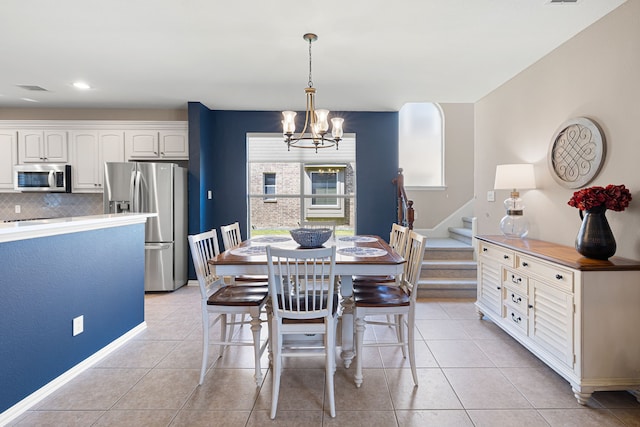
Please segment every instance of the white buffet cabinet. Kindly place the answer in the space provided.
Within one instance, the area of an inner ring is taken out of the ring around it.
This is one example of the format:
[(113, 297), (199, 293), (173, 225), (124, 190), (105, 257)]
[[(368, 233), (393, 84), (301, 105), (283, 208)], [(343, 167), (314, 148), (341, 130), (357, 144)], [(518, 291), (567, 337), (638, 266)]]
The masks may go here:
[(574, 248), (532, 239), (511, 239), (500, 236), (476, 236), (478, 243), (478, 282), (476, 306), (480, 316), (489, 318), (569, 382), (579, 403), (585, 404), (594, 391), (609, 390), (628, 390), (640, 400), (640, 333), (637, 328), (640, 323), (640, 262), (617, 257), (604, 261), (583, 258)]

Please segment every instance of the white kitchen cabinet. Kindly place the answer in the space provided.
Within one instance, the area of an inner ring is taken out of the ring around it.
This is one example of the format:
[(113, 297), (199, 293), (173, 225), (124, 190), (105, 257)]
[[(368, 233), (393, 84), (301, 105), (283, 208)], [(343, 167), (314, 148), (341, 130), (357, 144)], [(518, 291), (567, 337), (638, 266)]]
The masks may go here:
[(125, 136), (126, 156), (128, 160), (187, 160), (189, 155), (188, 138), (188, 133), (187, 129), (177, 129), (175, 130), (129, 130), (125, 132)]
[(18, 160), (17, 147), (17, 132), (9, 130), (0, 130), (0, 190), (14, 190), (14, 179), (13, 166), (17, 164)]
[(59, 130), (18, 130), (18, 159), (20, 164), (29, 163), (68, 163), (67, 131)]
[(87, 130), (85, 131), (72, 131), (70, 136), (71, 142), (72, 191), (80, 193), (103, 192), (104, 162), (123, 162), (125, 158), (124, 153), (124, 131), (103, 131)]
[(476, 306), (481, 317), (489, 318), (569, 382), (578, 401), (584, 405), (595, 390), (628, 390), (638, 398), (640, 387), (640, 340), (637, 330), (640, 318), (640, 262), (614, 256), (606, 261), (583, 258), (574, 248), (531, 239), (509, 239), (502, 236), (476, 236), (479, 242), (478, 271), (478, 295)]

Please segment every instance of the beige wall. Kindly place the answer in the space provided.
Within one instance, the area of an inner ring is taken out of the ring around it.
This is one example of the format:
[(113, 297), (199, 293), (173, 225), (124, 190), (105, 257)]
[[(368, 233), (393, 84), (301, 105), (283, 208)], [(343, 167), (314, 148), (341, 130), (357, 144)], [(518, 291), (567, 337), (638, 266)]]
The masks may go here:
[(152, 109), (68, 109), (58, 108), (54, 109), (38, 108), (0, 108), (0, 120), (137, 120), (178, 121), (186, 121), (188, 116), (187, 110), (185, 105), (185, 109), (170, 110)]
[(439, 104), (443, 110), (445, 130), (445, 189), (434, 189), (412, 190), (407, 191), (408, 198), (413, 200), (417, 216), (414, 226), (415, 229), (429, 229), (433, 228), (466, 203), (473, 198), (474, 136), (474, 104)]
[(606, 139), (606, 157), (600, 174), (588, 185), (626, 184), (634, 198), (629, 208), (623, 212), (607, 212), (618, 246), (616, 255), (640, 260), (640, 0), (627, 2), (478, 102), (475, 106), (475, 213), (478, 219), (478, 234), (499, 234), (499, 222), (504, 213), (502, 202), (508, 195), (506, 190), (496, 191), (496, 203), (487, 202), (487, 191), (492, 189), (496, 165), (504, 163), (534, 163), (538, 189), (522, 192), (521, 196), (526, 206), (525, 214), (531, 222), (530, 237), (573, 246), (580, 224), (578, 210), (566, 204), (574, 190), (564, 188), (554, 181), (547, 166), (547, 151), (557, 128), (568, 119), (583, 116), (596, 121), (601, 127)]

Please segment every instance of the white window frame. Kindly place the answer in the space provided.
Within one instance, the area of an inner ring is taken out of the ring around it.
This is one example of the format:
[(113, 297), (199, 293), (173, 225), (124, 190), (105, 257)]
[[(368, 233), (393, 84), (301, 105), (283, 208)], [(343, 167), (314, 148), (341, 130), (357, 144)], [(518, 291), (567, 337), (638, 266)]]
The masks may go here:
[[(304, 215), (305, 218), (339, 218), (344, 217), (345, 213), (344, 204), (345, 202), (343, 197), (345, 193), (345, 173), (346, 165), (342, 164), (326, 164), (322, 165), (314, 164), (304, 164)], [(312, 177), (313, 173), (336, 173), (336, 195), (323, 195), (313, 194)], [(321, 197), (331, 197), (336, 199), (336, 204), (328, 205), (319, 205), (313, 204), (313, 199)]]
[[(263, 198), (263, 202), (272, 203), (277, 201), (276, 195), (277, 193), (277, 174), (274, 172), (263, 172), (263, 191), (265, 195)], [(266, 181), (267, 175), (272, 175), (274, 180), (274, 184), (267, 184)], [(268, 194), (267, 188), (273, 188), (273, 192)]]

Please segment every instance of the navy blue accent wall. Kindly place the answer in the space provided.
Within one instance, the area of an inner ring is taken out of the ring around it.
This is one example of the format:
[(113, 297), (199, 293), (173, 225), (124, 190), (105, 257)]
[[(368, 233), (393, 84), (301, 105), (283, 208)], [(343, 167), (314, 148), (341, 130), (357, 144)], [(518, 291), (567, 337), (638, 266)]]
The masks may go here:
[[(196, 233), (236, 221), (240, 222), (242, 237), (246, 237), (247, 202), (246, 197), (247, 166), (246, 161), (246, 133), (281, 133), (281, 113), (273, 111), (231, 111), (203, 110), (202, 104), (189, 102), (190, 152), (189, 169), (199, 168), (190, 172), (193, 177), (200, 176), (200, 181), (190, 181), (190, 198), (199, 195), (198, 210), (191, 205), (189, 211), (190, 233)], [(396, 190), (391, 181), (396, 177), (398, 166), (398, 112), (334, 112), (345, 119), (345, 133), (356, 133), (357, 207), (357, 233), (388, 236), (391, 224), (396, 220)], [(191, 140), (197, 133), (190, 130), (194, 126), (199, 126), (199, 141)], [(207, 200), (205, 194), (210, 188), (213, 192), (213, 200)], [(190, 149), (192, 143), (200, 149), (199, 153)], [(192, 123), (192, 117), (199, 121)]]
[[(0, 413), (6, 410), (138, 325), (144, 322), (144, 224), (134, 225), (9, 242), (0, 244), (0, 259), (2, 263), (0, 278), (0, 401)], [(72, 319), (84, 314), (84, 333), (72, 337)]]

